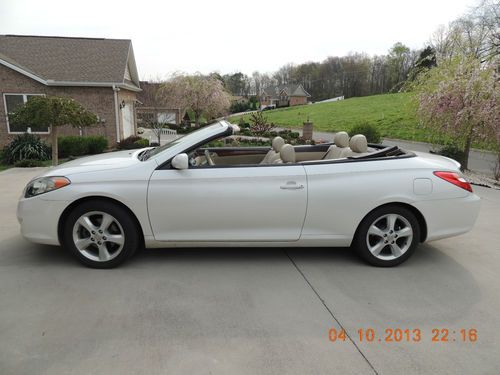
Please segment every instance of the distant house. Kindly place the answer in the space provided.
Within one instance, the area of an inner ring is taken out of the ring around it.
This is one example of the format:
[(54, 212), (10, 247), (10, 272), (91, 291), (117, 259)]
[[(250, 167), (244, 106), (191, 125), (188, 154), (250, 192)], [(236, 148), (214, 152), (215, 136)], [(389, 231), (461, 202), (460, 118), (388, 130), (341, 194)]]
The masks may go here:
[(141, 81), (140, 84), (142, 91), (137, 96), (138, 104), (136, 109), (137, 113), (137, 126), (147, 126), (148, 123), (155, 122), (175, 125), (179, 125), (181, 121), (180, 109), (171, 108), (164, 106), (162, 102), (156, 97), (160, 87), (160, 83), (143, 81)]
[(292, 84), (286, 85), (272, 86), (264, 89), (260, 97), (261, 107), (271, 106), (280, 107), (293, 106), (307, 104), (307, 98), (311, 96), (303, 87), (301, 84)]
[(0, 144), (5, 144), (13, 135), (29, 131), (47, 138), (51, 129), (38, 129), (26, 124), (9, 124), (9, 114), (28, 100), (31, 96), (44, 95), (70, 97), (76, 100), (89, 110), (97, 114), (100, 120), (97, 126), (85, 129), (77, 129), (67, 126), (61, 128), (60, 135), (77, 135), (82, 134), (107, 136), (110, 145), (136, 133), (136, 96), (141, 90), (131, 40), (118, 39), (84, 38), (10, 35), (0, 35), (0, 112)]

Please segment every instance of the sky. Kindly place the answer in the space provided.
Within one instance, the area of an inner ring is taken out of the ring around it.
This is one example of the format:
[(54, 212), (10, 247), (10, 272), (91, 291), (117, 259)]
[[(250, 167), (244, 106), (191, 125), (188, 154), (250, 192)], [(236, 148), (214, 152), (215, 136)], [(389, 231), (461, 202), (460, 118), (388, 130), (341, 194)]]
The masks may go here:
[(253, 71), (272, 72), (285, 64), (324, 60), (327, 56), (341, 56), (353, 52), (365, 52), (371, 55), (385, 54), (394, 43), (399, 41), (412, 48), (422, 48), (439, 25), (445, 25), (462, 14), (477, 2), (473, 0), (385, 0), (369, 1), (306, 0), (298, 1), (258, 0), (246, 1), (209, 0), (205, 1), (183, 0), (112, 0), (0, 0), (0, 34), (68, 36), (131, 39), (141, 79), (162, 78), (174, 72), (205, 73), (217, 71), (223, 74), (241, 71), (250, 75)]

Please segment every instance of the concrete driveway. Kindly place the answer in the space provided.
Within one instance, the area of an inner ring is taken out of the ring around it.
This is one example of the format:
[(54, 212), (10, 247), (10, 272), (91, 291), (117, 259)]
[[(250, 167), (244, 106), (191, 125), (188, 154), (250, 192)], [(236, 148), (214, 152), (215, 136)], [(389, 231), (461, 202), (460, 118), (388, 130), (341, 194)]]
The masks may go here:
[[(256, 374), (497, 374), (500, 361), (500, 191), (475, 187), (476, 192), (484, 199), (476, 228), (467, 235), (422, 245), (407, 263), (392, 269), (373, 268), (364, 264), (346, 249), (168, 249), (143, 251), (124, 266), (113, 270), (93, 270), (81, 266), (61, 248), (31, 244), (20, 238), (15, 215), (16, 201), (25, 183), (40, 171), (14, 169), (0, 173), (0, 365), (1, 374)], [(378, 342), (388, 328), (421, 329), (421, 342)], [(330, 342), (327, 335), (330, 328), (340, 329), (341, 324), (350, 337), (344, 341)], [(477, 343), (461, 342), (460, 329), (478, 329)], [(431, 342), (433, 328), (449, 330), (449, 342)], [(373, 342), (360, 342), (357, 330), (373, 328), (377, 334)]]

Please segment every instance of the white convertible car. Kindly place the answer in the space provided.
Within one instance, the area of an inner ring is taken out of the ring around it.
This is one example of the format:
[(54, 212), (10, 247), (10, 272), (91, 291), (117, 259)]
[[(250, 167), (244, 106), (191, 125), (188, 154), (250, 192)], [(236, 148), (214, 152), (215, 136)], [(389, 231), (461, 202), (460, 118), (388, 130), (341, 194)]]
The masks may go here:
[(28, 183), (19, 201), (18, 214), (22, 235), (30, 241), (43, 244), (62, 245), (87, 266), (105, 268), (117, 266), (142, 247), (217, 246), (277, 246), (352, 247), (366, 261), (375, 266), (394, 266), (409, 258), (419, 243), (462, 234), (471, 229), (478, 215), (480, 200), (460, 173), (458, 162), (444, 157), (407, 151), (394, 147), (367, 144), (364, 135), (348, 137), (347, 133), (336, 133), (335, 144), (291, 146), (278, 137), (273, 140), (273, 147), (212, 147), (212, 142), (232, 135), (238, 128), (224, 120), (189, 134), (161, 147), (110, 153), (78, 159), (49, 170)]

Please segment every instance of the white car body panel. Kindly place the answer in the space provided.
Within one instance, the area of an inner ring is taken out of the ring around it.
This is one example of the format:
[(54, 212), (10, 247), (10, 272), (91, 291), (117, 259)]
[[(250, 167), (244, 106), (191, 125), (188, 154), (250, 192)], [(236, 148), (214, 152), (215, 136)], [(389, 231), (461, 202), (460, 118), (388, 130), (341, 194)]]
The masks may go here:
[(160, 241), (293, 241), (299, 240), (306, 212), (307, 202), (307, 183), (303, 166), (290, 166), (283, 165), (272, 167), (224, 168), (209, 168), (178, 170), (158, 170), (153, 173), (149, 185), (148, 204), (150, 219), (155, 238)]
[[(458, 162), (440, 156), (418, 153), (416, 157), (389, 158), (381, 160), (345, 160), (341, 162), (322, 161), (264, 166), (245, 166), (196, 168), (181, 170), (158, 168), (178, 154), (226, 132), (232, 126), (225, 121), (189, 135), (167, 149), (145, 161), (138, 160), (137, 155), (144, 150), (116, 152), (78, 159), (48, 170), (43, 176), (66, 176), (72, 183), (66, 187), (30, 198), (20, 197), (18, 212), (22, 235), (33, 242), (59, 245), (58, 226), (62, 213), (76, 201), (102, 196), (120, 202), (132, 212), (141, 227), (147, 247), (214, 246), (349, 246), (360, 222), (372, 210), (382, 205), (395, 202), (407, 205), (421, 214), (425, 221), (428, 241), (461, 234), (471, 229), (479, 212), (479, 197), (435, 176), (433, 172), (437, 170), (458, 171)], [(281, 189), (293, 186), (293, 182), (299, 189)]]

